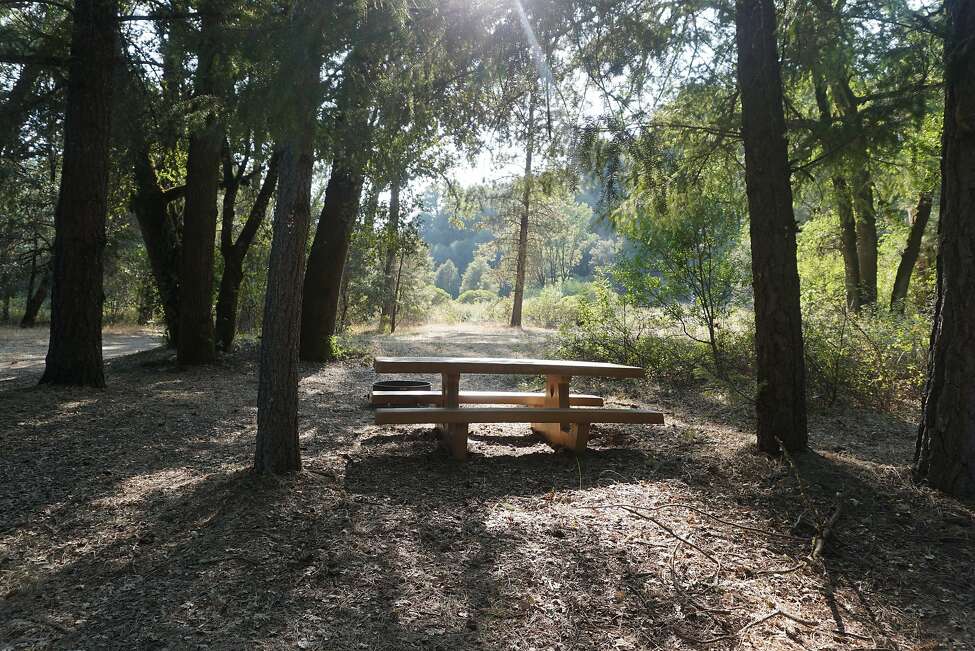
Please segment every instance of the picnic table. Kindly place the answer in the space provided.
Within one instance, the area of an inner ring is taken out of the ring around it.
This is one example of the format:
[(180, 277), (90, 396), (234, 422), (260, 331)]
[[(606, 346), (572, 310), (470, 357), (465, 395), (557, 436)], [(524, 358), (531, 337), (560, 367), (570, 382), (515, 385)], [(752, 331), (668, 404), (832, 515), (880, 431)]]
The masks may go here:
[[(506, 358), (430, 357), (377, 357), (373, 363), (376, 373), (440, 373), (442, 380), (442, 391), (390, 392), (373, 392), (371, 402), (375, 405), (397, 404), (401, 407), (376, 409), (375, 424), (437, 424), (447, 449), (458, 459), (466, 458), (469, 423), (531, 423), (531, 428), (555, 448), (567, 448), (581, 454), (586, 449), (591, 423), (640, 423), (663, 424), (663, 414), (646, 410), (604, 408), (602, 397), (569, 392), (572, 376), (620, 378), (643, 378), (644, 370), (640, 367), (584, 361)], [(546, 375), (545, 392), (489, 392), (460, 390), (461, 374)], [(500, 405), (526, 405), (518, 407), (460, 407), (469, 403)]]

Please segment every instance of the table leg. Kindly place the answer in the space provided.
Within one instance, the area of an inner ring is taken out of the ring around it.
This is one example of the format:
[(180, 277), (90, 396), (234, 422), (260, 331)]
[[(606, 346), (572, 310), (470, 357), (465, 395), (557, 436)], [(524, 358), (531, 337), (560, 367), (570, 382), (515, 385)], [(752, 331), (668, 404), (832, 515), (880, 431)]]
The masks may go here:
[[(589, 423), (532, 423), (532, 429), (544, 438), (552, 446), (558, 448), (566, 448), (578, 453), (583, 452), (586, 448), (589, 436)], [(569, 407), (569, 387), (571, 376), (563, 375), (548, 375), (547, 380), (544, 406), (548, 408), (560, 408), (564, 409)]]
[[(464, 423), (442, 424), (439, 427), (444, 445), (454, 458), (461, 460), (467, 459), (467, 447), (468, 424)], [(459, 373), (442, 373), (442, 384), (443, 408), (459, 408)]]

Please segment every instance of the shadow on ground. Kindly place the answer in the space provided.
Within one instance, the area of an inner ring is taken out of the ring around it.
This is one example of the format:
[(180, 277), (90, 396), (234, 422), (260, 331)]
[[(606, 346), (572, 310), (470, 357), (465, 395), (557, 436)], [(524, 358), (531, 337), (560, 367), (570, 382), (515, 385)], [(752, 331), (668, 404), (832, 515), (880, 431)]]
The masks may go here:
[[(753, 453), (746, 414), (702, 396), (648, 395), (639, 401), (665, 407), (667, 427), (597, 427), (591, 452), (581, 458), (552, 451), (522, 427), (484, 426), (472, 429), (470, 461), (452, 463), (427, 428), (376, 428), (362, 398), (375, 375), (363, 361), (303, 368), (301, 384), (301, 442), (306, 471), (289, 480), (261, 480), (249, 473), (255, 427), (256, 355), (247, 349), (212, 366), (179, 371), (165, 351), (143, 353), (111, 364), (108, 389), (94, 392), (44, 388), (0, 390), (0, 639), (12, 647), (266, 647), (339, 649), (584, 648), (971, 648), (975, 523), (970, 508), (910, 486), (903, 461), (912, 443), (907, 425), (861, 411), (814, 414), (813, 437), (819, 451), (795, 459), (795, 467)], [(545, 335), (471, 330), (455, 336), (438, 330), (362, 340), (375, 349), (396, 353), (542, 354)], [(805, 563), (813, 524), (840, 503), (844, 509), (824, 563)]]

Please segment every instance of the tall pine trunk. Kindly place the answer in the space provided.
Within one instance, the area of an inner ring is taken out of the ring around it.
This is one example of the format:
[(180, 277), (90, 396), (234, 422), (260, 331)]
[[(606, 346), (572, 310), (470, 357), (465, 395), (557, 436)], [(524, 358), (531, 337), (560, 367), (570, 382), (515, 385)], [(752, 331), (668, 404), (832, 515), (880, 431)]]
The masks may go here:
[(401, 181), (397, 178), (392, 182), (389, 209), (389, 219), (386, 230), (386, 251), (383, 274), (384, 283), (383, 294), (383, 301), (380, 318), (380, 332), (384, 332), (388, 321), (393, 313), (396, 299), (395, 293), (396, 273), (394, 269), (398, 245), (398, 236), (400, 213), (400, 191)]
[[(842, 173), (836, 172), (831, 178), (834, 200), (839, 220), (841, 251), (844, 263), (844, 279), (847, 307), (854, 312), (860, 311), (862, 301), (861, 292), (861, 276), (857, 244), (856, 225), (852, 199), (847, 179)], [(814, 83), (814, 94), (819, 114), (820, 132), (824, 150), (828, 152), (836, 152), (842, 149), (833, 130), (833, 117), (828, 98), (826, 82), (818, 61), (813, 61), (811, 66)]]
[(361, 196), (363, 181), (361, 169), (356, 165), (353, 170), (342, 167), (342, 161), (336, 160), (325, 193), (324, 205), (309, 256), (303, 289), (300, 356), (302, 360), (319, 362), (330, 361), (333, 355), (332, 338), (335, 334), (339, 301), (345, 264), (348, 253), (352, 228), (355, 222)]
[(844, 277), (847, 303), (847, 307), (854, 312), (859, 312), (862, 304), (860, 263), (855, 220), (852, 201), (848, 184), (845, 177), (841, 175), (835, 175), (832, 179), (833, 190), (840, 224), (841, 251), (844, 262)]
[(873, 191), (873, 182), (870, 170), (865, 129), (856, 98), (849, 84), (849, 75), (844, 66), (833, 64), (829, 69), (831, 74), (830, 85), (834, 99), (841, 113), (849, 142), (844, 143), (848, 151), (846, 158), (850, 167), (851, 194), (855, 213), (855, 231), (860, 283), (860, 301), (862, 305), (874, 305), (877, 301), (878, 241)]
[(298, 471), (301, 465), (298, 435), (298, 351), (305, 249), (310, 225), (311, 186), (315, 119), (320, 100), (321, 21), (308, 19), (315, 3), (306, 0), (297, 4), (291, 19), (294, 38), (290, 39), (296, 61), (285, 61), (297, 78), (291, 86), (297, 94), (283, 121), (283, 129), (278, 142), (282, 143), (279, 178), (277, 188), (261, 343), (258, 394), (258, 425), (254, 466), (257, 472), (280, 474)]
[[(243, 265), (247, 254), (261, 224), (265, 218), (270, 200), (274, 192), (277, 181), (280, 154), (276, 152), (271, 159), (268, 170), (257, 197), (237, 238), (233, 239), (233, 225), (235, 213), (234, 202), (236, 191), (231, 196), (231, 202), (225, 197), (220, 247), (224, 263), (216, 307), (216, 338), (219, 348), (224, 351), (231, 350), (237, 330), (237, 318), (240, 288), (244, 276)], [(232, 181), (239, 185), (240, 180)]]
[(875, 305), (878, 297), (878, 239), (876, 221), (876, 211), (874, 206), (872, 177), (867, 167), (866, 151), (855, 163), (855, 168), (851, 176), (853, 183), (852, 193), (856, 218), (855, 227), (861, 286), (861, 301), (863, 305)]
[[(216, 115), (210, 114), (205, 117), (205, 123), (190, 134), (188, 155), (182, 240), (179, 269), (180, 282), (177, 357), (180, 364), (201, 364), (215, 359), (215, 348), (212, 298), (214, 279), (214, 249), (223, 129)], [(201, 29), (195, 85), (196, 97), (214, 96), (222, 86), (218, 81), (220, 63), (221, 7), (218, 1), (212, 0), (201, 5)]]
[(343, 275), (352, 231), (359, 208), (368, 154), (371, 128), (369, 110), (374, 86), (375, 66), (372, 57), (376, 55), (357, 45), (348, 56), (344, 65), (344, 74), (337, 103), (337, 139), (330, 178), (326, 188), (324, 203), (310, 251), (303, 289), (300, 356), (301, 360), (322, 362), (331, 360), (333, 353), (331, 339), (335, 333)]
[(736, 15), (739, 87), (742, 106), (742, 135), (744, 144), (751, 245), (756, 334), (758, 392), (756, 402), (758, 448), (771, 454), (780, 452), (779, 439), (789, 451), (803, 450), (807, 443), (804, 360), (796, 250), (796, 230), (784, 123), (782, 86), (776, 43), (774, 6), (772, 0), (736, 0)]
[(32, 288), (28, 295), (25, 305), (25, 310), (20, 323), (20, 328), (31, 328), (35, 326), (38, 314), (48, 294), (50, 285), (50, 275), (47, 268), (41, 270), (40, 282), (36, 288)]
[(942, 171), (941, 211), (938, 228), (937, 299), (930, 349), (928, 376), (914, 462), (915, 479), (945, 492), (963, 498), (975, 498), (975, 336), (975, 215), (975, 60), (972, 36), (975, 32), (975, 4), (968, 0), (945, 0), (948, 23), (945, 50), (945, 105), (941, 163)]
[(891, 294), (890, 308), (893, 312), (904, 313), (904, 306), (913, 272), (920, 251), (924, 233), (930, 218), (932, 207), (932, 196), (928, 191), (920, 193), (906, 244), (901, 256)]
[(533, 178), (532, 160), (534, 145), (534, 134), (535, 128), (534, 119), (536, 96), (532, 90), (529, 94), (528, 114), (527, 118), (526, 159), (524, 171), (524, 184), (521, 215), (519, 224), (515, 281), (513, 295), (512, 311), (510, 323), (511, 327), (520, 327), (522, 323), (523, 302), (526, 277), (529, 223), (531, 206), (531, 197)]
[(116, 49), (118, 0), (77, 0), (74, 5), (71, 51), (67, 86), (61, 180), (55, 215), (55, 232), (50, 337), (42, 383), (101, 387), (105, 385), (102, 355), (103, 256), (105, 247), (113, 78)]
[[(142, 236), (163, 314), (168, 346), (175, 347), (178, 340), (180, 234), (179, 213), (172, 204), (182, 196), (185, 188), (179, 187), (163, 190), (151, 155), (152, 148), (147, 137), (149, 129), (145, 118), (149, 111), (145, 101), (145, 91), (130, 65), (119, 66), (121, 91), (119, 118), (122, 124), (118, 131), (124, 139), (127, 160), (133, 172), (134, 190), (128, 207), (135, 216)], [(124, 54), (120, 47), (120, 57)]]
[(142, 141), (142, 147), (134, 147), (129, 151), (133, 159), (134, 176), (136, 189), (131, 202), (131, 208), (135, 215), (141, 232), (162, 306), (169, 345), (175, 346), (178, 340), (179, 324), (179, 275), (180, 245), (178, 229), (173, 213), (170, 209), (170, 200), (159, 185), (158, 179), (148, 153), (148, 145)]

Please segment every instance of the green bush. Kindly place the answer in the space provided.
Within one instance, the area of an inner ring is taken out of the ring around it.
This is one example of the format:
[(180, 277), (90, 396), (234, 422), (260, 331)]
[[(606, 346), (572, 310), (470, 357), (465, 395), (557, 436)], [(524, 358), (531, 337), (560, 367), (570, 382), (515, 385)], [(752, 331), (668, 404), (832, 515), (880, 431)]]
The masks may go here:
[(669, 317), (637, 306), (625, 295), (618, 295), (605, 280), (593, 284), (591, 297), (574, 298), (576, 304), (575, 319), (561, 324), (558, 355), (568, 358), (584, 359), (641, 366), (647, 370), (647, 377), (679, 385), (699, 381), (710, 360), (708, 346), (672, 331)]
[(492, 302), (498, 300), (498, 295), (489, 290), (481, 289), (474, 289), (462, 292), (456, 300), (460, 303), (465, 304)]
[(440, 306), (451, 302), (452, 298), (448, 292), (439, 287), (434, 286), (429, 289), (430, 293), (430, 304), (433, 306)]
[(523, 305), (523, 315), (525, 323), (547, 328), (552, 328), (576, 321), (579, 308), (579, 298), (574, 296), (565, 297), (558, 286), (550, 285), (545, 287), (535, 296), (525, 299)]
[(925, 379), (930, 320), (917, 314), (903, 316), (890, 313), (885, 310), (865, 311), (859, 315), (850, 314), (845, 309), (828, 306), (811, 305), (804, 310), (803, 325), (809, 395), (828, 404), (848, 400), (879, 410), (915, 412), (919, 403)]
[(486, 320), (503, 323), (509, 323), (510, 321), (513, 302), (512, 298), (509, 296), (501, 298), (492, 304), (485, 314)]

